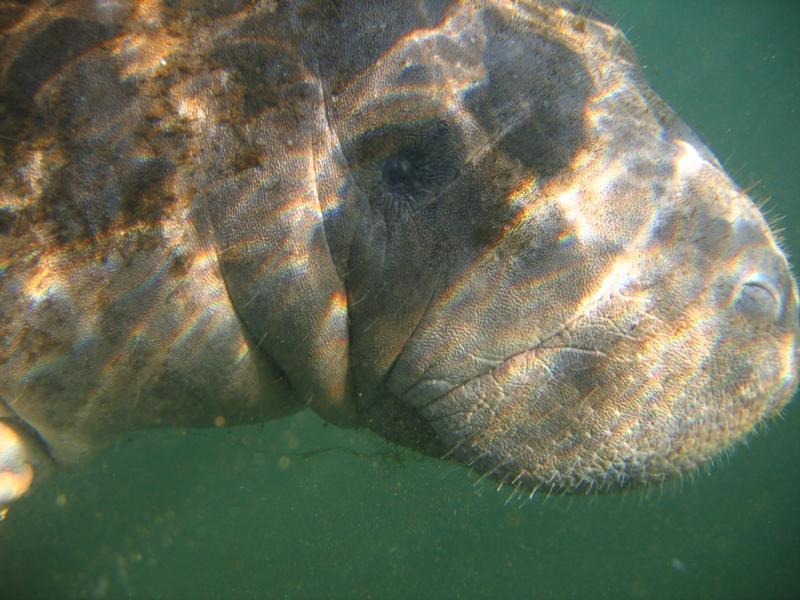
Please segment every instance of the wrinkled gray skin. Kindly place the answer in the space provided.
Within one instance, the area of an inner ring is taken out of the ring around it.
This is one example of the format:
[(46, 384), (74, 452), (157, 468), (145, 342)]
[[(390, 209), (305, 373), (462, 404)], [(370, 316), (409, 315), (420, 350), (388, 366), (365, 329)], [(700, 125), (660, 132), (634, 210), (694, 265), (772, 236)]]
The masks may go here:
[(390, 440), (470, 465), (480, 473), (525, 490), (604, 491), (664, 480), (707, 462), (788, 403), (797, 381), (797, 291), (785, 259), (761, 214), (698, 139), (649, 89), (622, 33), (585, 8), (534, 0), (515, 2), (337, 2), (332, 0), (153, 2), (4, 3), (0, 9), (0, 166), (0, 504), (22, 494), (29, 474), (78, 463), (121, 432), (158, 425), (205, 426), (253, 422), (287, 415), (308, 405), (332, 423), (370, 428)]

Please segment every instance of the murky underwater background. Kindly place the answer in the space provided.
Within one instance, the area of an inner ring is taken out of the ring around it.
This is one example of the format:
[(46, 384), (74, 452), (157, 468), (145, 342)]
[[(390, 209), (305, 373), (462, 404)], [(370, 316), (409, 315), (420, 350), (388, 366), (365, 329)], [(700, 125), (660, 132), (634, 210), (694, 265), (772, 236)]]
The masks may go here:
[[(368, 433), (338, 430), (306, 412), (284, 421), (237, 429), (140, 432), (96, 459), (85, 471), (55, 476), (14, 508), (0, 527), (0, 598), (329, 598), (492, 597), (581, 598), (800, 598), (800, 406), (794, 406), (709, 474), (659, 489), (605, 497), (537, 497), (533, 503), (514, 500), (462, 468), (397, 450)], [(722, 1), (605, 0), (604, 6), (632, 40), (656, 90), (699, 132), (742, 186), (757, 184), (753, 193), (779, 215), (789, 253), (800, 258), (800, 2), (794, 0)]]

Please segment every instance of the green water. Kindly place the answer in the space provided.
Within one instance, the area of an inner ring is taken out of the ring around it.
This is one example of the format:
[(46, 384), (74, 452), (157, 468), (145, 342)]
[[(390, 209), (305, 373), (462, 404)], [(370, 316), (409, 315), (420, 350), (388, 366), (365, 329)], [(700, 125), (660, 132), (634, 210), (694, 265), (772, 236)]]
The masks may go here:
[[(522, 505), (457, 466), (396, 452), (369, 434), (329, 428), (308, 412), (286, 421), (236, 430), (139, 432), (78, 474), (56, 476), (13, 509), (8, 520), (0, 524), (0, 598), (229, 598), (233, 597), (452, 598), (781, 598), (800, 597), (800, 469), (800, 407), (794, 407), (711, 472), (666, 488), (609, 497), (543, 498)], [(800, 2), (607, 0), (606, 9), (631, 37), (655, 87), (705, 139), (743, 187), (758, 183), (753, 194), (785, 217), (781, 223), (790, 254), (800, 257)], [(307, 456), (302, 453), (327, 446), (348, 448)]]

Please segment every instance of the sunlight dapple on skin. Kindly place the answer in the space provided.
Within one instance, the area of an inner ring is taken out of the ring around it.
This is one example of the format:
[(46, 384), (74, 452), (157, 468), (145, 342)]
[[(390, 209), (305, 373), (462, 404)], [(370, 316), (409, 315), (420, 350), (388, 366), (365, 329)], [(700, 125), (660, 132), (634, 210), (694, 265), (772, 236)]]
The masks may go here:
[(481, 474), (524, 491), (609, 491), (664, 481), (707, 464), (787, 404), (797, 384), (798, 293), (786, 259), (762, 214), (697, 137), (650, 89), (623, 34), (594, 10), (573, 1), (447, 1), (335, 3), (320, 0), (139, 2), (59, 2), (6, 2), (0, 5), (0, 381), (0, 505), (19, 497), (49, 469), (79, 464), (117, 437), (139, 427), (232, 425), (278, 418), (309, 407), (333, 424), (370, 429), (390, 441), (467, 465)]

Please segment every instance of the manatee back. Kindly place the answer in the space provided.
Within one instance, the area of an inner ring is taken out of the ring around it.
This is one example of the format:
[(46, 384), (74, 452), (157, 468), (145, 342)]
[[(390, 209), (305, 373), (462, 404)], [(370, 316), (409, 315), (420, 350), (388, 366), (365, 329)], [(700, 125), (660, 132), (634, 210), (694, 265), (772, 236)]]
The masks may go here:
[[(278, 367), (255, 349), (232, 305), (217, 257), (219, 249), (196, 215), (195, 201), (208, 184), (203, 161), (222, 162), (221, 172), (234, 173), (247, 168), (241, 155), (207, 144), (231, 142), (193, 133), (210, 124), (194, 111), (192, 61), (175, 58), (197, 54), (197, 64), (211, 53), (208, 40), (192, 40), (191, 19), (201, 20), (208, 31), (227, 16), (223, 9), (215, 13), (200, 5), (173, 8), (133, 2), (107, 3), (3, 3), (0, 16), (3, 36), (0, 54), (0, 287), (0, 391), (5, 413), (33, 425), (58, 461), (73, 462), (117, 432), (139, 426), (249, 422), (286, 414), (299, 407)], [(231, 3), (226, 10), (245, 7)]]

